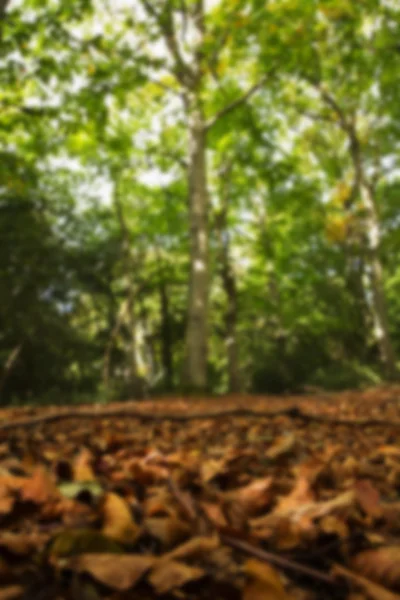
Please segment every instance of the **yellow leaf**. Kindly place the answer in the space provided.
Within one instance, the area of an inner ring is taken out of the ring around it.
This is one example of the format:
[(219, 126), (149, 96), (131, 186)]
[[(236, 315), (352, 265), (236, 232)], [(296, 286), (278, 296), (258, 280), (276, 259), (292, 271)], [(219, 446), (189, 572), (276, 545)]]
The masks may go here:
[(268, 564), (254, 559), (249, 559), (245, 565), (245, 571), (248, 576), (248, 580), (243, 591), (242, 600), (291, 600), (284, 588), (278, 571)]
[(138, 526), (133, 520), (130, 509), (125, 500), (116, 494), (112, 493), (107, 493), (104, 498), (103, 502), (100, 509), (103, 517), (103, 526), (102, 530), (103, 534), (121, 543), (128, 544), (133, 544), (137, 539), (140, 531)]
[(73, 466), (73, 475), (74, 481), (81, 482), (95, 481), (96, 478), (92, 468), (93, 457), (91, 453), (87, 448), (83, 448), (78, 456), (75, 460)]

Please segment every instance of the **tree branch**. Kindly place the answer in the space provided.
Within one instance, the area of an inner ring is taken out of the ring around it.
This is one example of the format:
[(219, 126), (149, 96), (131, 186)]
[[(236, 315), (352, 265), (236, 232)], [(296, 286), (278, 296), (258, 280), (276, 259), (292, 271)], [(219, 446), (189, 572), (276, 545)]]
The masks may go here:
[(320, 121), (327, 122), (333, 124), (335, 124), (335, 120), (326, 115), (315, 113), (313, 111), (309, 111), (298, 106), (294, 105), (295, 110), (300, 114), (303, 116), (307, 117), (314, 121)]
[(4, 17), (8, 6), (10, 4), (10, 0), (0, 0), (0, 20), (3, 20)]
[(174, 61), (175, 65), (174, 71), (177, 78), (183, 86), (187, 87), (190, 86), (193, 80), (193, 71), (184, 60), (181, 54), (176, 37), (176, 33), (173, 21), (171, 3), (167, 2), (162, 13), (155, 10), (151, 0), (140, 0), (143, 6), (148, 15), (152, 17), (156, 23), (170, 53)]
[(251, 98), (258, 90), (260, 90), (267, 81), (271, 73), (263, 77), (256, 83), (247, 90), (247, 92), (226, 106), (222, 109), (207, 122), (206, 127), (207, 131), (213, 127), (219, 120), (231, 112)]

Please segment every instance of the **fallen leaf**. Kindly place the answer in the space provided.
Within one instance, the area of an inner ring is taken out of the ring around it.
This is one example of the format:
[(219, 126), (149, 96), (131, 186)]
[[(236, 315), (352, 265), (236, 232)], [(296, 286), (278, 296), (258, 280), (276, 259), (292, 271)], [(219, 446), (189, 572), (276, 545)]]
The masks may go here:
[(107, 537), (100, 532), (91, 530), (80, 529), (78, 530), (72, 530), (64, 531), (56, 535), (49, 545), (49, 557), (54, 558), (68, 557), (82, 554), (100, 553), (115, 554), (122, 554), (122, 547), (115, 541)]
[(223, 495), (224, 501), (233, 502), (239, 504), (242, 512), (246, 514), (246, 516), (253, 516), (261, 510), (266, 509), (270, 503), (272, 499), (270, 488), (273, 480), (272, 477), (265, 477), (267, 478), (257, 479), (245, 486), (225, 493)]
[(203, 462), (200, 468), (200, 473), (201, 479), (203, 483), (207, 483), (211, 482), (214, 478), (224, 472), (226, 468), (226, 459), (210, 459)]
[(93, 463), (93, 455), (87, 448), (83, 448), (79, 454), (76, 458), (73, 464), (73, 477), (74, 481), (79, 482), (86, 482), (95, 481), (96, 477), (94, 473), (92, 465)]
[(360, 575), (354, 573), (340, 565), (334, 565), (333, 572), (343, 576), (357, 585), (366, 592), (370, 600), (400, 600), (400, 595), (392, 593), (392, 592)]
[(214, 535), (215, 536), (201, 536), (195, 537), (182, 544), (165, 555), (163, 556), (163, 560), (167, 560), (174, 559), (174, 560), (186, 558), (201, 557), (210, 553), (220, 547), (221, 543), (218, 536)]
[(24, 501), (30, 501), (39, 505), (55, 499), (59, 499), (61, 496), (59, 490), (58, 490), (54, 481), (48, 472), (42, 467), (37, 467), (34, 471), (31, 477), (26, 479), (21, 486), (20, 493), (21, 499)]
[(160, 541), (165, 549), (170, 548), (188, 538), (191, 534), (191, 529), (188, 524), (176, 517), (157, 517), (146, 519), (144, 523), (144, 529), (153, 537)]
[(354, 557), (351, 564), (356, 571), (378, 583), (380, 583), (396, 590), (400, 590), (400, 546), (387, 546), (360, 552)]
[(294, 509), (298, 508), (302, 505), (308, 504), (314, 502), (315, 498), (315, 495), (311, 488), (310, 483), (308, 478), (302, 476), (297, 479), (294, 487), (290, 493), (286, 496), (281, 497), (276, 506), (273, 512), (286, 513)]
[(9, 488), (1, 484), (0, 485), (0, 514), (5, 515), (9, 514), (12, 510), (14, 506), (15, 501), (15, 497)]
[(109, 587), (114, 590), (122, 591), (126, 591), (134, 587), (145, 574), (155, 564), (156, 558), (152, 556), (129, 554), (83, 554), (69, 561), (67, 565), (71, 570), (79, 572), (85, 572), (89, 574), (97, 581)]
[(95, 481), (78, 481), (76, 482), (65, 482), (59, 485), (58, 489), (63, 496), (69, 499), (78, 499), (81, 497), (87, 496), (90, 498), (99, 498), (103, 494), (103, 490), (99, 483)]
[(380, 517), (382, 514), (382, 509), (380, 505), (380, 495), (378, 491), (372, 484), (369, 480), (360, 480), (355, 482), (355, 496), (358, 503), (364, 512), (368, 515), (372, 517)]
[(103, 522), (102, 533), (107, 536), (123, 544), (133, 544), (137, 539), (140, 533), (140, 529), (133, 519), (129, 506), (124, 499), (116, 494), (110, 492), (106, 494), (101, 504), (100, 511), (103, 518)]
[(13, 585), (0, 589), (0, 600), (12, 600), (20, 598), (22, 598), (24, 594), (24, 589), (22, 586), (16, 585)]
[(17, 533), (4, 531), (0, 535), (0, 548), (7, 549), (8, 552), (20, 556), (28, 555), (34, 552), (39, 548), (43, 547), (49, 538), (49, 534), (37, 533)]
[(286, 592), (283, 585), (278, 571), (268, 564), (254, 559), (250, 559), (245, 564), (244, 568), (248, 578), (243, 591), (242, 600), (291, 600)]
[(189, 566), (180, 562), (172, 560), (165, 560), (161, 559), (155, 566), (148, 577), (149, 582), (155, 590), (157, 594), (166, 594), (177, 588), (179, 588), (190, 582), (200, 579), (205, 576), (205, 571), (198, 567)]
[(296, 437), (294, 433), (289, 433), (278, 438), (274, 443), (267, 451), (265, 455), (270, 459), (275, 459), (280, 457), (292, 451), (296, 443)]

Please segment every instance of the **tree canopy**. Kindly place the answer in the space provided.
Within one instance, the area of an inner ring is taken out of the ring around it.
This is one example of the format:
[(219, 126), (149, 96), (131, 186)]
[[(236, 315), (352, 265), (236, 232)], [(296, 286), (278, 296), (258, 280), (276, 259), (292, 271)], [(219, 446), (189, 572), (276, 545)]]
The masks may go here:
[(152, 391), (272, 392), (301, 391), (307, 385), (341, 389), (398, 377), (400, 346), (400, 180), (399, 149), (400, 117), (400, 7), (396, 1), (304, 0), (73, 0), (69, 1), (5, 0), (0, 1), (0, 367), (0, 401), (77, 401), (86, 397), (140, 397)]

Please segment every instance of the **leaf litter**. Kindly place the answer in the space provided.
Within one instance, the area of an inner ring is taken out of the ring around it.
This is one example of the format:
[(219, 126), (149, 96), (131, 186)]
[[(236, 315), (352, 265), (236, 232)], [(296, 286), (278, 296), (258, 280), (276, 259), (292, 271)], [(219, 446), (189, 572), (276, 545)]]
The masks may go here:
[(361, 392), (279, 398), (163, 399), (100, 408), (72, 412), (65, 409), (2, 409), (0, 429), (0, 599), (123, 600), (127, 598), (281, 600), (400, 599), (400, 387), (389, 386)]

